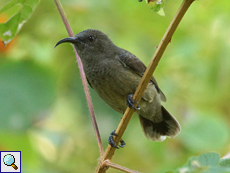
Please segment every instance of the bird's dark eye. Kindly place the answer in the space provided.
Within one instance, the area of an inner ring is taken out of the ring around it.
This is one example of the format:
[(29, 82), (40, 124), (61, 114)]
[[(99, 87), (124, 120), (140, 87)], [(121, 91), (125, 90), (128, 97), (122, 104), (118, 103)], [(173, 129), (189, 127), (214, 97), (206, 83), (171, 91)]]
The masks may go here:
[(89, 36), (88, 39), (91, 43), (92, 42), (96, 39), (92, 36)]

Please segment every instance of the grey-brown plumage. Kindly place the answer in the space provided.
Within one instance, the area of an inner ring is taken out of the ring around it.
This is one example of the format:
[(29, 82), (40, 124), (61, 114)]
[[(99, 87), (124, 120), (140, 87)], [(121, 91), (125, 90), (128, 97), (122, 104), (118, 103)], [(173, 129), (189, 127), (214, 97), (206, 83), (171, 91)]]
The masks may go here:
[[(116, 46), (107, 36), (107, 35), (97, 30), (88, 29), (79, 33), (74, 37), (65, 38), (58, 42), (56, 46), (64, 42), (68, 42), (73, 43), (82, 61), (85, 73), (89, 84), (107, 104), (120, 113), (123, 114), (127, 107), (127, 96), (134, 93), (140, 81), (142, 76), (146, 69), (146, 67), (136, 56), (125, 50)], [(180, 126), (176, 119), (161, 105), (161, 101), (166, 101), (166, 98), (158, 86), (156, 80), (152, 77), (140, 102), (140, 110), (135, 111), (139, 117), (142, 128), (147, 138), (154, 141), (163, 141), (167, 136), (172, 137), (176, 136), (180, 131)]]

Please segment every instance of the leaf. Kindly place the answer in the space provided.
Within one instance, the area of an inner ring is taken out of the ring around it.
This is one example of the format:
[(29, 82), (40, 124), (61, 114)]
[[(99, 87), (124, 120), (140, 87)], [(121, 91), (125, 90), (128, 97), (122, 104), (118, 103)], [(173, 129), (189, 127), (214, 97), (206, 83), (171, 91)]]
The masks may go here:
[(229, 158), (227, 159), (221, 159), (219, 165), (222, 167), (230, 167), (230, 159)]
[(15, 36), (20, 30), (22, 26), (30, 17), (34, 11), (36, 7), (39, 2), (39, 0), (12, 0), (6, 4), (0, 10), (0, 14), (4, 12), (5, 13), (7, 13), (9, 11), (14, 12), (10, 18), (4, 23), (0, 23), (0, 37), (4, 44), (8, 44)]
[(146, 0), (147, 5), (156, 12), (159, 12), (160, 11), (159, 15), (160, 13), (160, 15), (164, 15), (163, 9), (165, 6), (170, 0)]
[(206, 166), (214, 166), (215, 164), (215, 167), (218, 163), (220, 158), (220, 155), (217, 153), (211, 152), (209, 153), (205, 153), (197, 157), (197, 159), (201, 165)]
[(223, 173), (230, 172), (230, 163), (229, 159), (224, 159), (220, 160), (220, 156), (218, 153), (212, 152), (208, 152), (210, 153), (205, 153), (200, 155), (200, 156), (195, 157), (191, 157), (187, 163), (182, 167), (177, 169), (178, 170), (173, 171), (173, 173)]

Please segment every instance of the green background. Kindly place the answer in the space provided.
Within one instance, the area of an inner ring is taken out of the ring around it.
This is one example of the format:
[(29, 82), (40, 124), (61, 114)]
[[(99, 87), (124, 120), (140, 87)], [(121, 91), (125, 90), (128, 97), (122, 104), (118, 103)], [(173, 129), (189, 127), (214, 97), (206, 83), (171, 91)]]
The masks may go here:
[[(99, 156), (99, 152), (88, 110), (73, 49), (69, 44), (64, 44), (54, 49), (54, 45), (62, 38), (69, 37), (54, 2), (41, 0), (31, 17), (23, 26), (21, 30), (9, 45), (1, 49), (0, 56), (0, 151), (22, 151), (22, 173), (32, 172), (37, 173), (43, 172), (54, 173), (94, 172)], [(220, 153), (221, 158), (230, 151), (230, 105), (230, 51), (230, 7), (228, 1), (200, 0), (193, 3), (180, 24), (161, 60), (154, 74), (161, 89), (167, 97), (167, 102), (162, 104), (180, 121), (182, 132), (174, 139), (167, 139), (161, 143), (148, 141), (142, 133), (138, 118), (135, 113), (123, 137), (128, 145), (123, 149), (117, 150), (111, 162), (142, 172), (164, 172), (184, 165), (189, 158), (205, 152), (214, 151)], [(181, 2), (177, 0), (171, 0), (165, 8), (165, 17), (160, 16), (149, 8), (145, 2), (140, 3), (136, 0), (83, 0), (62, 0), (62, 4), (74, 34), (89, 28), (101, 30), (109, 36), (115, 44), (133, 53), (147, 65)], [(108, 136), (117, 126), (122, 116), (104, 103), (94, 91), (90, 89), (104, 148), (106, 148)], [(0, 19), (6, 19), (11, 15), (12, 10), (0, 15)], [(0, 7), (5, 4), (8, 0), (1, 0)], [(113, 173), (120, 172), (110, 168), (108, 172)]]

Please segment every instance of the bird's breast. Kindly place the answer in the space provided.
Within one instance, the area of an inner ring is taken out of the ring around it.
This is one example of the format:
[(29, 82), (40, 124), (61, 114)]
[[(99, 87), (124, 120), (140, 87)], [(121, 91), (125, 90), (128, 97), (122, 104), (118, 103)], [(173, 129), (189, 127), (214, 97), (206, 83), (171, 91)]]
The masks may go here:
[(118, 62), (109, 63), (103, 62), (103, 64), (95, 64), (91, 67), (87, 66), (86, 68), (84, 67), (87, 79), (92, 87), (105, 102), (110, 106), (117, 111), (121, 113), (123, 113), (127, 107), (126, 102), (127, 95), (134, 92), (138, 83), (134, 85), (132, 77), (130, 76), (130, 72), (127, 70)]

